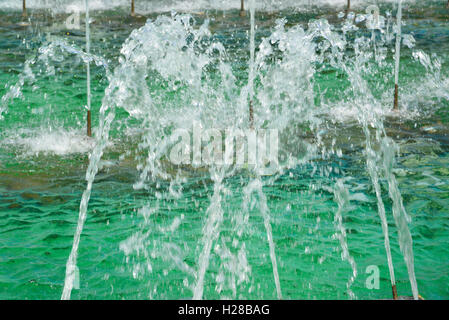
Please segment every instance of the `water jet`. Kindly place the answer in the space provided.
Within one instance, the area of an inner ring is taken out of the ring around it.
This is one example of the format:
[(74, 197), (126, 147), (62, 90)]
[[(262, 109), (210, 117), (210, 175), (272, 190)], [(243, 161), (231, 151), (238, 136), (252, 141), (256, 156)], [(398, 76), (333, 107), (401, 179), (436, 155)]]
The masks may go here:
[(351, 5), (350, 0), (347, 0), (347, 5), (345, 11), (345, 17), (347, 17), (350, 11), (351, 7)]
[[(71, 292), (73, 288), (75, 280), (77, 267), (77, 262), (78, 248), (83, 227), (86, 218), (87, 205), (87, 201), (81, 200), (81, 206), (77, 229), (75, 232), (74, 239), (71, 252), (66, 264), (66, 273), (61, 300), (69, 300), (71, 296)], [(87, 73), (87, 136), (92, 137), (91, 116), (91, 104), (90, 61), (86, 61)], [(86, 16), (85, 15), (86, 32), (85, 36), (86, 42), (86, 54), (90, 55), (90, 29), (89, 6), (89, 0), (85, 0), (85, 4)], [(90, 193), (91, 185), (94, 179), (92, 179), (86, 193)], [(83, 215), (83, 206), (86, 206), (86, 209)], [(83, 197), (87, 197), (84, 194)]]
[[(91, 90), (90, 67), (90, 63), (88, 60), (86, 64), (87, 72), (87, 136), (90, 137), (92, 136), (91, 112)], [(86, 53), (90, 55), (90, 29), (89, 6), (89, 0), (85, 0), (86, 15), (85, 18), (86, 32), (85, 30), (86, 44)]]
[(398, 86), (399, 79), (400, 57), (402, 34), (401, 30), (402, 28), (402, 0), (398, 0), (397, 5), (398, 6), (397, 13), (397, 17), (396, 19), (397, 23), (395, 53), (395, 77), (394, 100), (394, 106), (393, 110), (398, 111), (399, 109), (398, 103), (399, 97), (399, 84)]
[[(408, 68), (401, 76), (401, 102), (408, 110), (391, 117), (391, 75), (395, 65), (394, 34), (388, 28), (394, 20), (380, 16), (379, 33), (369, 32), (360, 24), (369, 12), (334, 23), (335, 12), (342, 3), (323, 8), (319, 5), (331, 1), (302, 2), (294, 12), (282, 1), (274, 13), (256, 10), (254, 0), (247, 4), (250, 27), (236, 16), (236, 3), (179, 1), (168, 3), (156, 0), (146, 9), (151, 18), (139, 27), (121, 22), (120, 14), (106, 10), (96, 18), (95, 32), (90, 34), (88, 18), (94, 11), (86, 12), (86, 39), (79, 34), (61, 36), (57, 25), (42, 39), (28, 40), (30, 30), (8, 27), (9, 16), (0, 12), (2, 24), (1, 40), (11, 44), (7, 54), (0, 48), (0, 81), (8, 84), (1, 88), (0, 122), (0, 211), (10, 215), (0, 230), (6, 260), (16, 259), (15, 267), (5, 264), (5, 271), (11, 274), (11, 290), (16, 296), (54, 298), (61, 293), (43, 286), (29, 288), (16, 273), (25, 270), (38, 282), (62, 283), (64, 266), (58, 255), (68, 256), (62, 298), (199, 299), (376, 299), (407, 292), (405, 265), (414, 295), (418, 291), (413, 266), (415, 260), (420, 288), (430, 298), (446, 297), (444, 265), (445, 247), (434, 244), (447, 243), (444, 205), (445, 172), (447, 119), (443, 118), (438, 126), (422, 129), (447, 109), (447, 73), (439, 66), (447, 64), (447, 43), (436, 46), (434, 33), (416, 40), (416, 49), (401, 52)], [(380, 290), (367, 290), (360, 266), (387, 266), (381, 269)], [(216, 141), (232, 141), (231, 162), (214, 161)], [(95, 115), (95, 139), (86, 139), (86, 119), (88, 135), (92, 135), (91, 101), (102, 101)], [(200, 148), (201, 154), (176, 163), (169, 157)], [(173, 133), (190, 128), (195, 122), (204, 134), (187, 133), (177, 140)], [(418, 20), (406, 28), (410, 33), (431, 27)], [(279, 152), (269, 168), (265, 161), (273, 144)], [(45, 241), (45, 261), (29, 247), (41, 247)], [(79, 290), (76, 286), (76, 267), (83, 271)], [(414, 42), (410, 34), (403, 34), (403, 45)], [(33, 25), (40, 29), (40, 15), (33, 15)], [(89, 167), (85, 171), (82, 161), (89, 153)], [(186, 12), (191, 9), (192, 13), (165, 13), (171, 9)], [(426, 212), (429, 207), (436, 213), (430, 219)], [(115, 37), (105, 37), (113, 26)], [(15, 58), (25, 52), (25, 63)], [(106, 63), (115, 68), (104, 73)], [(419, 238), (414, 249), (411, 236)], [(103, 2), (97, 1), (94, 7), (102, 9)], [(264, 130), (276, 135), (261, 135)]]

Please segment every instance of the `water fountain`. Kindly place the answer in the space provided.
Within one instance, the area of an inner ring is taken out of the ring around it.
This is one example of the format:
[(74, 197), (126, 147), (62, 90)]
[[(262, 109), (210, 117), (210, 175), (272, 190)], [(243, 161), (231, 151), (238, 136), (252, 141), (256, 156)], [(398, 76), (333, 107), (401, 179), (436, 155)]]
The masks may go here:
[[(108, 88), (100, 113), (101, 123), (97, 145), (92, 154), (87, 175), (88, 185), (81, 202), (79, 221), (72, 252), (67, 264), (66, 282), (63, 299), (69, 298), (73, 284), (77, 250), (81, 233), (87, 212), (87, 207), (93, 183), (104, 148), (108, 139), (109, 129), (114, 117), (114, 106), (122, 105), (126, 96), (108, 94), (115, 91), (117, 84), (113, 80)], [(198, 261), (198, 269), (195, 275), (196, 280), (193, 289), (193, 299), (202, 299), (204, 290), (204, 280), (211, 257), (212, 245), (219, 239), (221, 226), (223, 221), (222, 195), (225, 189), (224, 180), (229, 174), (226, 168), (212, 167), (208, 170), (214, 184), (211, 202), (206, 212), (207, 218), (203, 229), (202, 248)], [(152, 53), (154, 49), (145, 45), (145, 28), (151, 34), (161, 27), (166, 30), (165, 24), (186, 25), (190, 17), (175, 17), (173, 21), (160, 19), (160, 25), (147, 24), (141, 32), (133, 33), (122, 49), (126, 58), (115, 72), (114, 79), (120, 80), (120, 76), (131, 68), (136, 75), (130, 78), (129, 88), (141, 82), (135, 79), (146, 77), (135, 69), (143, 53), (149, 59), (160, 59)], [(378, 178), (380, 168), (376, 157), (373, 152), (368, 124), (373, 122), (378, 124), (376, 139), (380, 139), (383, 131), (381, 119), (371, 118), (374, 114), (366, 109), (360, 108), (360, 121), (366, 135), (367, 164), (376, 192), (381, 220), (385, 235), (385, 242), (393, 288), (395, 288), (395, 281), (388, 241), (388, 232)], [(246, 193), (250, 199), (254, 192), (258, 197), (260, 209), (266, 231), (278, 299), (282, 298), (275, 249), (266, 197), (263, 191), (263, 184), (257, 166), (255, 172), (256, 178), (249, 183)], [(409, 233), (404, 222), (406, 218), (401, 203), (394, 177), (391, 173), (391, 166), (386, 163), (384, 168), (390, 187), (390, 195), (395, 204), (393, 211), (396, 223), (399, 227), (401, 248), (404, 248), (404, 256), (408, 264), (414, 294), (418, 292), (414, 289), (413, 258), (410, 254), (410, 244)], [(253, 131), (256, 126), (253, 112), (254, 86), (256, 65), (260, 65), (269, 51), (260, 49), (262, 53), (255, 59), (255, 8), (254, 1), (249, 2), (251, 20), (250, 43), (250, 55), (248, 85), (246, 90), (248, 97), (243, 100), (250, 102), (249, 123)], [(369, 92), (361, 75), (360, 71), (364, 62), (365, 50), (356, 43), (355, 50), (361, 60), (356, 59), (352, 63), (342, 60), (336, 65), (348, 73), (357, 97), (370, 97)], [(140, 182), (134, 187), (141, 188), (150, 176), (170, 177), (160, 160), (161, 152), (157, 147), (144, 164)], [(340, 199), (336, 219), (343, 251), (342, 257), (350, 262), (353, 274), (347, 285), (350, 297), (355, 297), (350, 288), (357, 274), (354, 260), (349, 254), (345, 239), (345, 233), (341, 221), (341, 212), (344, 202)], [(309, 46), (308, 37), (312, 39), (320, 35), (328, 39), (333, 49), (343, 48), (343, 41), (325, 25), (309, 25), (308, 36), (302, 40)], [(167, 146), (166, 142), (153, 143), (161, 135), (151, 131), (147, 141), (153, 141), (152, 146)], [(205, 33), (205, 25), (196, 32), (189, 28), (198, 42)], [(302, 38), (303, 30), (293, 30), (290, 36)], [(278, 37), (284, 32), (280, 28), (277, 35), (276, 32), (271, 42), (282, 41)], [(198, 93), (203, 84), (195, 80), (193, 87)], [(137, 111), (133, 105), (123, 105), (131, 114)], [(357, 102), (358, 106), (371, 105), (376, 100), (364, 102)], [(162, 72), (169, 74), (178, 71), (161, 69)], [(194, 49), (190, 47), (193, 60), (196, 61)], [(193, 69), (192, 80), (198, 78)], [(220, 51), (218, 42), (212, 46)], [(390, 147), (384, 150), (384, 154), (388, 154)], [(338, 189), (341, 196), (341, 185)], [(353, 63), (354, 70), (349, 67)], [(148, 43), (158, 43), (154, 40)], [(144, 100), (151, 104), (151, 100)], [(182, 183), (175, 180), (175, 184)], [(150, 146), (146, 143), (143, 147)], [(138, 41), (138, 47), (134, 41)]]
[(255, 60), (254, 62), (255, 56), (255, 0), (249, 0), (250, 16), (250, 49), (249, 72), (248, 84), (249, 98), (249, 120), (250, 128), (253, 129), (254, 127), (254, 112), (253, 107), (254, 85), (254, 67)]
[[(118, 125), (123, 132), (123, 138), (134, 141), (119, 150), (119, 161), (130, 159), (126, 165), (137, 172), (132, 190), (146, 194), (143, 204), (136, 204), (136, 224), (131, 236), (120, 242), (120, 248), (135, 279), (146, 273), (168, 275), (173, 269), (183, 275), (179, 286), (195, 299), (208, 298), (214, 290), (219, 297), (232, 298), (246, 297), (238, 289), (244, 287), (246, 293), (266, 291), (267, 296), (281, 299), (289, 295), (282, 255), (285, 245), (279, 235), (279, 218), (272, 200), (280, 196), (273, 191), (279, 182), (300, 175), (306, 166), (312, 168), (308, 175), (313, 181), (306, 192), (324, 189), (333, 198), (332, 233), (340, 248), (342, 260), (350, 270), (345, 282), (347, 296), (352, 299), (359, 298), (360, 264), (356, 251), (351, 248), (351, 224), (346, 215), (352, 205), (354, 189), (348, 185), (352, 178), (341, 163), (346, 156), (360, 156), (369, 180), (365, 197), (373, 197), (382, 231), (393, 297), (398, 298), (388, 222), (390, 205), (414, 298), (418, 298), (411, 233), (408, 226), (410, 219), (405, 209), (394, 169), (399, 146), (388, 134), (389, 109), (376, 92), (380, 89), (367, 80), (379, 71), (395, 65), (395, 110), (397, 106), (401, 29), (401, 1), (398, 2), (395, 57), (389, 61), (386, 31), (380, 27), (378, 38), (373, 29), (369, 36), (357, 31), (368, 16), (349, 15), (350, 0), (345, 18), (340, 25), (331, 25), (326, 19), (310, 20), (306, 27), (280, 19), (256, 41), (256, 3), (250, 0), (248, 4), (250, 26), (247, 40), (249, 55), (242, 54), (245, 66), (239, 74), (223, 38), (214, 36), (208, 20), (185, 14), (162, 14), (133, 31), (122, 45), (113, 73), (105, 72), (108, 82), (98, 115), (99, 123), (86, 174), (87, 186), (83, 193), (71, 252), (66, 265), (66, 276), (61, 299), (70, 299), (75, 279), (78, 251), (96, 176), (102, 169)], [(278, 130), (280, 158), (268, 172), (265, 160), (242, 165), (213, 162), (213, 144), (218, 131), (243, 132), (249, 140), (241, 145), (246, 150), (267, 136), (258, 136), (262, 130)], [(39, 49), (41, 56), (27, 60), (18, 81), (2, 98), (0, 117), (8, 111), (8, 104), (20, 95), (24, 86), (33, 81), (35, 64), (44, 61), (50, 69), (56, 51), (60, 50), (81, 57), (87, 68), (87, 131), (91, 136), (91, 62), (108, 68), (104, 59), (90, 54), (89, 6), (86, 0), (86, 52), (55, 37)], [(173, 209), (186, 199), (199, 204), (189, 215), (197, 214), (201, 227), (191, 242), (178, 243), (176, 234), (190, 217)], [(250, 238), (255, 232), (264, 250), (258, 253), (270, 264), (270, 281), (265, 283), (266, 289), (254, 289), (255, 268), (265, 268), (251, 260)], [(173, 164), (169, 156), (178, 142), (173, 133), (187, 129), (189, 142), (191, 124), (195, 141), (195, 130), (208, 133), (207, 139), (200, 134), (199, 143), (180, 151), (189, 153), (188, 161)], [(335, 102), (326, 100), (322, 85), (317, 89), (317, 77), (338, 71), (347, 88), (340, 93), (344, 98)], [(341, 137), (328, 132), (348, 127), (352, 146), (342, 147)], [(204, 153), (190, 161), (190, 151), (198, 147)], [(321, 235), (318, 221), (316, 229), (310, 228), (309, 234)], [(297, 193), (298, 201), (306, 201), (306, 193)], [(415, 53), (422, 63), (431, 58)], [(296, 281), (307, 288), (307, 284), (299, 275)], [(149, 296), (159, 292), (154, 286)], [(340, 163), (333, 167), (328, 162)], [(260, 225), (253, 224), (259, 218)], [(356, 141), (361, 132), (363, 137)]]
[[(85, 195), (83, 193), (83, 198), (80, 207), (80, 212), (77, 229), (76, 230), (73, 243), (72, 250), (66, 264), (66, 273), (63, 291), (61, 298), (61, 300), (69, 300), (71, 295), (71, 291), (74, 285), (76, 274), (76, 270), (78, 250), (80, 239), (87, 213), (88, 200), (84, 199)], [(91, 116), (91, 104), (90, 71), (90, 63), (88, 60), (86, 64), (87, 70), (87, 133), (88, 137), (92, 137)], [(86, 15), (85, 19), (86, 29), (86, 54), (90, 55), (90, 30), (89, 7), (89, 0), (85, 0), (85, 5)], [(86, 192), (86, 198), (90, 196), (90, 191), (94, 177), (93, 176)]]
[(350, 0), (347, 0), (347, 5), (345, 11), (345, 17), (347, 17), (351, 9), (351, 7)]
[(23, 4), (22, 6), (23, 8), (22, 13), (22, 17), (25, 18), (27, 17), (26, 2), (26, 0), (23, 0)]
[[(393, 266), (390, 249), (388, 228), (379, 180), (379, 175), (383, 175), (388, 181), (390, 198), (393, 202), (393, 214), (399, 234), (399, 242), (409, 273), (410, 281), (414, 298), (418, 300), (418, 291), (414, 272), (413, 261), (413, 256), (410, 250), (412, 250), (412, 242), (409, 229), (403, 228), (409, 220), (408, 216), (402, 204), (402, 199), (398, 189), (396, 179), (392, 172), (393, 161), (395, 146), (394, 142), (386, 136), (382, 115), (375, 112), (371, 112), (366, 109), (376, 105), (377, 103), (370, 94), (365, 81), (358, 72), (363, 69), (363, 64), (366, 63), (363, 48), (363, 44), (355, 46), (356, 58), (354, 62), (354, 70), (345, 67), (351, 79), (354, 90), (359, 91), (357, 95), (358, 96), (367, 98), (366, 102), (362, 102), (357, 105), (361, 106), (359, 119), (366, 137), (366, 144), (367, 166), (374, 187), (378, 202), (378, 211), (381, 219), (384, 236), (391, 282), (393, 290), (393, 297), (397, 300), (397, 293)], [(376, 129), (375, 138), (375, 143), (381, 146), (382, 151), (380, 155), (375, 152), (373, 148), (371, 134), (369, 128), (370, 126)], [(399, 49), (400, 41), (397, 40), (395, 58), (396, 65), (395, 74), (398, 74)], [(402, 36), (399, 27), (397, 30), (397, 39), (401, 39)], [(398, 23), (400, 23), (400, 17), (401, 11), (399, 11)]]
[[(87, 111), (87, 136), (90, 137), (92, 136), (91, 113), (91, 91), (90, 66), (90, 62), (88, 61), (86, 65), (87, 71), (86, 70), (87, 78), (87, 107), (86, 105)], [(89, 4), (88, 0), (85, 0), (86, 14), (85, 20), (86, 30), (85, 32), (86, 36), (86, 54), (90, 55), (90, 27), (89, 8)]]

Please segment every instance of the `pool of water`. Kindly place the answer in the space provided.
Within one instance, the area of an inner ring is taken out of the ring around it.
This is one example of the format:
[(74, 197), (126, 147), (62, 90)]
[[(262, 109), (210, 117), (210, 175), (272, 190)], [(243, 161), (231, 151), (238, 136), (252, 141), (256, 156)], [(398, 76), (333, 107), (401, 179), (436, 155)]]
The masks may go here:
[[(71, 299), (191, 299), (199, 286), (198, 282), (206, 245), (210, 244), (201, 296), (207, 299), (279, 299), (267, 233), (266, 214), (269, 218), (280, 289), (283, 299), (391, 299), (391, 285), (375, 190), (367, 165), (367, 140), (359, 116), (364, 99), (342, 65), (358, 70), (371, 98), (381, 109), (382, 130), (368, 122), (367, 129), (372, 135), (379, 166), (386, 160), (378, 134), (392, 138), (397, 148), (392, 166), (379, 169), (381, 197), (385, 206), (398, 291), (403, 296), (412, 294), (407, 267), (401, 252), (387, 172), (391, 169), (410, 220), (408, 224), (413, 241), (414, 264), (419, 293), (426, 299), (448, 299), (449, 295), (449, 13), (443, 1), (422, 1), (405, 6), (403, 33), (414, 37), (414, 47), (403, 46), (400, 74), (400, 112), (383, 112), (393, 104), (394, 40), (380, 45), (365, 64), (355, 45), (342, 48), (340, 69), (331, 63), (328, 56), (313, 61), (302, 69), (295, 69), (306, 57), (302, 52), (288, 56), (272, 39), (273, 53), (265, 59), (256, 78), (254, 110), (257, 127), (282, 128), (280, 135), (281, 154), (295, 154), (299, 160), (270, 175), (258, 175), (246, 167), (223, 175), (218, 183), (211, 168), (179, 167), (147, 160), (167, 128), (184, 125), (189, 128), (198, 108), (207, 110), (203, 125), (222, 128), (232, 123), (246, 123), (248, 114), (235, 112), (249, 79), (250, 19), (239, 17), (238, 6), (226, 8), (211, 4), (176, 8), (181, 14), (190, 13), (189, 24), (196, 31), (208, 20), (208, 35), (191, 50), (198, 56), (181, 59), (169, 50), (160, 60), (188, 72), (188, 63), (193, 64), (191, 82), (163, 78), (164, 65), (153, 67), (116, 111), (92, 190), (78, 251), (76, 284), (72, 291)], [(79, 31), (66, 29), (63, 0), (52, 12), (41, 2), (30, 6), (28, 25), (21, 25), (21, 13), (0, 0), (0, 97), (8, 94), (23, 79), (19, 96), (6, 102), (0, 126), (0, 299), (59, 299), (63, 291), (66, 265), (72, 247), (89, 160), (103, 121), (99, 115), (111, 78), (116, 80), (125, 53), (120, 51), (130, 34), (145, 25), (156, 33), (163, 27), (178, 31), (174, 15), (155, 3), (136, 8), (143, 16), (132, 18), (119, 0), (112, 11), (103, 6), (91, 12), (91, 52), (105, 61), (105, 66), (91, 63), (92, 89), (93, 139), (86, 137), (86, 66), (79, 54), (53, 50), (47, 60), (38, 58), (48, 43), (63, 43), (84, 50), (84, 24)], [(256, 55), (264, 48), (260, 44), (277, 32), (289, 47), (304, 39), (305, 45), (325, 43), (318, 37), (310, 41), (294, 28), (311, 29), (310, 22), (328, 20), (335, 34), (343, 34), (342, 4), (323, 1), (319, 6), (279, 6), (266, 2), (256, 10)], [(233, 77), (233, 85), (225, 86), (214, 55), (197, 80), (195, 70), (211, 43), (221, 43), (226, 53), (222, 59)], [(359, 22), (359, 30), (348, 31), (347, 42), (353, 44), (372, 36)], [(154, 165), (168, 175), (142, 179), (144, 169)], [(381, 15), (396, 14), (391, 1), (379, 1)], [(379, 288), (370, 288), (370, 283), (372, 266), (379, 269)], [(340, 240), (342, 235), (357, 272), (349, 289), (354, 272)], [(149, 112), (140, 100), (147, 92), (154, 106)], [(33, 77), (24, 71), (26, 61), (37, 57), (30, 67)], [(355, 13), (363, 13), (370, 0), (353, 8)], [(338, 202), (338, 185), (344, 185), (343, 202)], [(169, 19), (160, 26), (152, 23), (161, 15)], [(304, 77), (295, 78), (296, 70), (305, 70)], [(276, 114), (274, 107), (288, 111)], [(171, 52), (174, 59), (162, 60)], [(278, 97), (275, 90), (286, 89)], [(139, 91), (143, 82), (148, 90)], [(305, 106), (299, 113), (296, 104)], [(176, 52), (190, 52), (183, 47)]]

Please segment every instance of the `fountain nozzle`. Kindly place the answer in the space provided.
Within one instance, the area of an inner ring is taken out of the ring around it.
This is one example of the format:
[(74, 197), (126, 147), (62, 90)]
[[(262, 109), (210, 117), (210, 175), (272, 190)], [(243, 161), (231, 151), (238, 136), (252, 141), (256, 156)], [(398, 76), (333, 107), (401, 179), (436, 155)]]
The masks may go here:
[(25, 18), (27, 17), (26, 2), (26, 0), (23, 0), (23, 6), (22, 17)]
[(395, 84), (394, 100), (394, 106), (393, 110), (397, 111), (399, 110), (398, 103), (398, 86), (399, 85)]
[(244, 0), (241, 0), (241, 4), (240, 15), (241, 17), (245, 17), (246, 15), (246, 13), (244, 7)]

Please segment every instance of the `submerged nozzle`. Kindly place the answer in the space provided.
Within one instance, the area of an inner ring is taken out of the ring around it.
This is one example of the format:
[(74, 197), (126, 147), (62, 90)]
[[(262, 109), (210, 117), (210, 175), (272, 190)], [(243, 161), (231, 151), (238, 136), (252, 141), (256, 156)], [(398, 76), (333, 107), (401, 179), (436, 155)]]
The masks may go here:
[(398, 84), (395, 84), (394, 100), (394, 108), (392, 108), (396, 111), (400, 110), (399, 109), (398, 104)]

